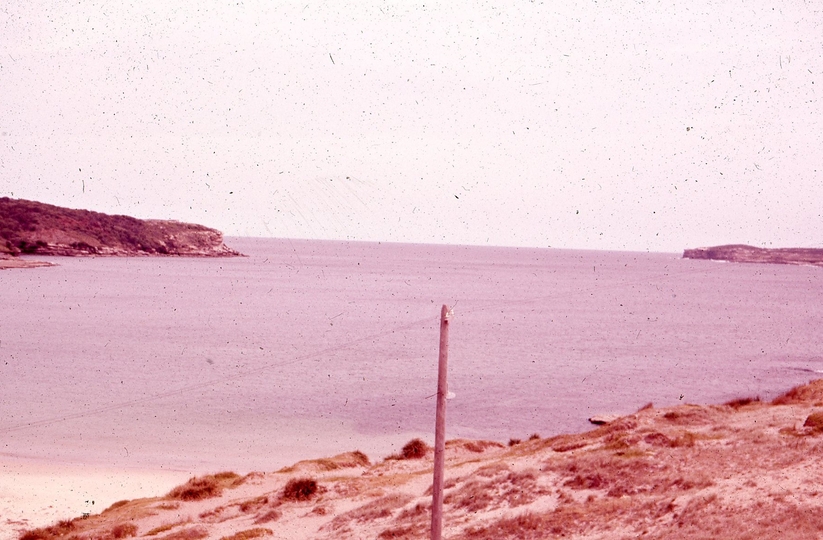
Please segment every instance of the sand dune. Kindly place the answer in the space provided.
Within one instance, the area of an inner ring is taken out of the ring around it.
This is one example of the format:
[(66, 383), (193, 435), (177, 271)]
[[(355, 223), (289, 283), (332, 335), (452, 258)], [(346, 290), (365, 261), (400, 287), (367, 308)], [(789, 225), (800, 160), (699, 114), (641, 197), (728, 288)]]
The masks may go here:
[[(796, 389), (770, 403), (745, 398), (722, 405), (685, 405), (661, 410), (650, 406), (586, 433), (528, 440), (507, 445), (486, 441), (452, 440), (447, 446), (444, 538), (458, 539), (552, 538), (607, 539), (639, 538), (815, 538), (823, 528), (823, 472), (818, 465), (823, 453), (823, 379)], [(23, 540), (62, 538), (109, 539), (136, 537), (163, 540), (274, 538), (283, 539), (428, 538), (432, 455), (429, 449), (422, 458), (395, 456), (372, 464), (364, 454), (352, 451), (327, 459), (301, 462), (280, 471), (241, 475), (222, 473), (194, 479), (162, 496), (119, 502), (101, 513), (24, 533)]]

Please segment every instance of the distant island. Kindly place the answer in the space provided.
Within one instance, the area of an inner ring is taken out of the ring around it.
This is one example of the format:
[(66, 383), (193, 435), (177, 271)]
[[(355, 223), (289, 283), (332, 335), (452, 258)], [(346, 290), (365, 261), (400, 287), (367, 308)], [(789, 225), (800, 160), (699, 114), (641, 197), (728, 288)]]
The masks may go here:
[(17, 255), (28, 254), (55, 256), (176, 256), (199, 257), (229, 257), (243, 255), (224, 245), (222, 232), (201, 225), (165, 220), (144, 220), (122, 215), (111, 215), (85, 210), (70, 209), (32, 201), (2, 197), (0, 201), (0, 267), (24, 267), (50, 265), (47, 263), (16, 259)]
[(722, 245), (724, 246), (706, 247), (684, 250), (683, 258), (717, 260), (733, 262), (805, 265), (823, 266), (823, 249), (807, 248), (779, 248), (773, 249), (761, 248), (745, 245)]

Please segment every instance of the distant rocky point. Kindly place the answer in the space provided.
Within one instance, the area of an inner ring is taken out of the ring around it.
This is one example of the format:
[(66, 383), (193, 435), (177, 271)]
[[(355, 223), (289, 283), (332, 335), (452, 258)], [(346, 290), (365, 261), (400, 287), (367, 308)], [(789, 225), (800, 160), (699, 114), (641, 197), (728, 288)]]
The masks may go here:
[(705, 247), (685, 250), (682, 258), (718, 260), (733, 262), (761, 263), (804, 265), (823, 266), (823, 249), (807, 248), (783, 248), (773, 249), (761, 248), (745, 245), (725, 245), (713, 247)]
[(127, 216), (105, 214), (91, 211), (70, 209), (37, 202), (3, 197), (0, 201), (0, 256), (7, 261), (12, 257), (22, 254), (31, 254), (55, 256), (164, 256), (219, 257), (242, 256), (239, 252), (225, 246), (221, 232), (201, 225), (162, 220), (142, 220)]

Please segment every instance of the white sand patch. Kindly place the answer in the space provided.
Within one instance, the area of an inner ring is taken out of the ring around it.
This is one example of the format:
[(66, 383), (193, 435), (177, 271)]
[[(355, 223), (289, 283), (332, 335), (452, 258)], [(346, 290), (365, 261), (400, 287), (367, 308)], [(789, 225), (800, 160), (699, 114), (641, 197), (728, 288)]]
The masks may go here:
[(77, 464), (47, 464), (34, 461), (2, 457), (0, 461), (0, 540), (15, 540), (22, 530), (49, 525), (58, 520), (80, 517), (85, 513), (97, 514), (118, 500), (155, 496), (164, 493), (192, 476), (186, 471), (108, 469), (100, 466)]

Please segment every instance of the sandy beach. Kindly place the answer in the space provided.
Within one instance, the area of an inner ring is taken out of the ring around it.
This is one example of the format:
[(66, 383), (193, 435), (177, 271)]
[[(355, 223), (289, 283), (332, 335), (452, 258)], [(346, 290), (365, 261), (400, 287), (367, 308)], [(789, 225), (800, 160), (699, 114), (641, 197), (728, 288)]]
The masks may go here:
[[(720, 405), (685, 405), (659, 409), (651, 405), (585, 433), (507, 442), (452, 440), (447, 443), (444, 537), (456, 539), (572, 537), (582, 539), (662, 538), (813, 538), (823, 527), (823, 510), (818, 499), (823, 490), (823, 474), (818, 466), (823, 450), (823, 379), (797, 388), (769, 403), (746, 397)], [(1, 485), (4, 539), (29, 526), (60, 522), (25, 534), (24, 539), (145, 537), (165, 540), (211, 538), (409, 538), (428, 538), (432, 460), (431, 448), (419, 455), (411, 448), (389, 457), (367, 456), (353, 449), (332, 458), (306, 461), (274, 472), (262, 471), (243, 475), (227, 472), (198, 477), (171, 489), (181, 478), (178, 472), (159, 473), (51, 468), (30, 464), (5, 471)], [(40, 481), (56, 487), (54, 500), (32, 500), (33, 486)], [(94, 506), (83, 502), (94, 495)]]
[(96, 465), (78, 463), (55, 464), (0, 455), (0, 540), (9, 540), (17, 538), (21, 531), (48, 525), (57, 521), (99, 512), (116, 501), (128, 497), (149, 497), (165, 491), (187, 479), (190, 473), (184, 471), (140, 470), (109, 469)]

